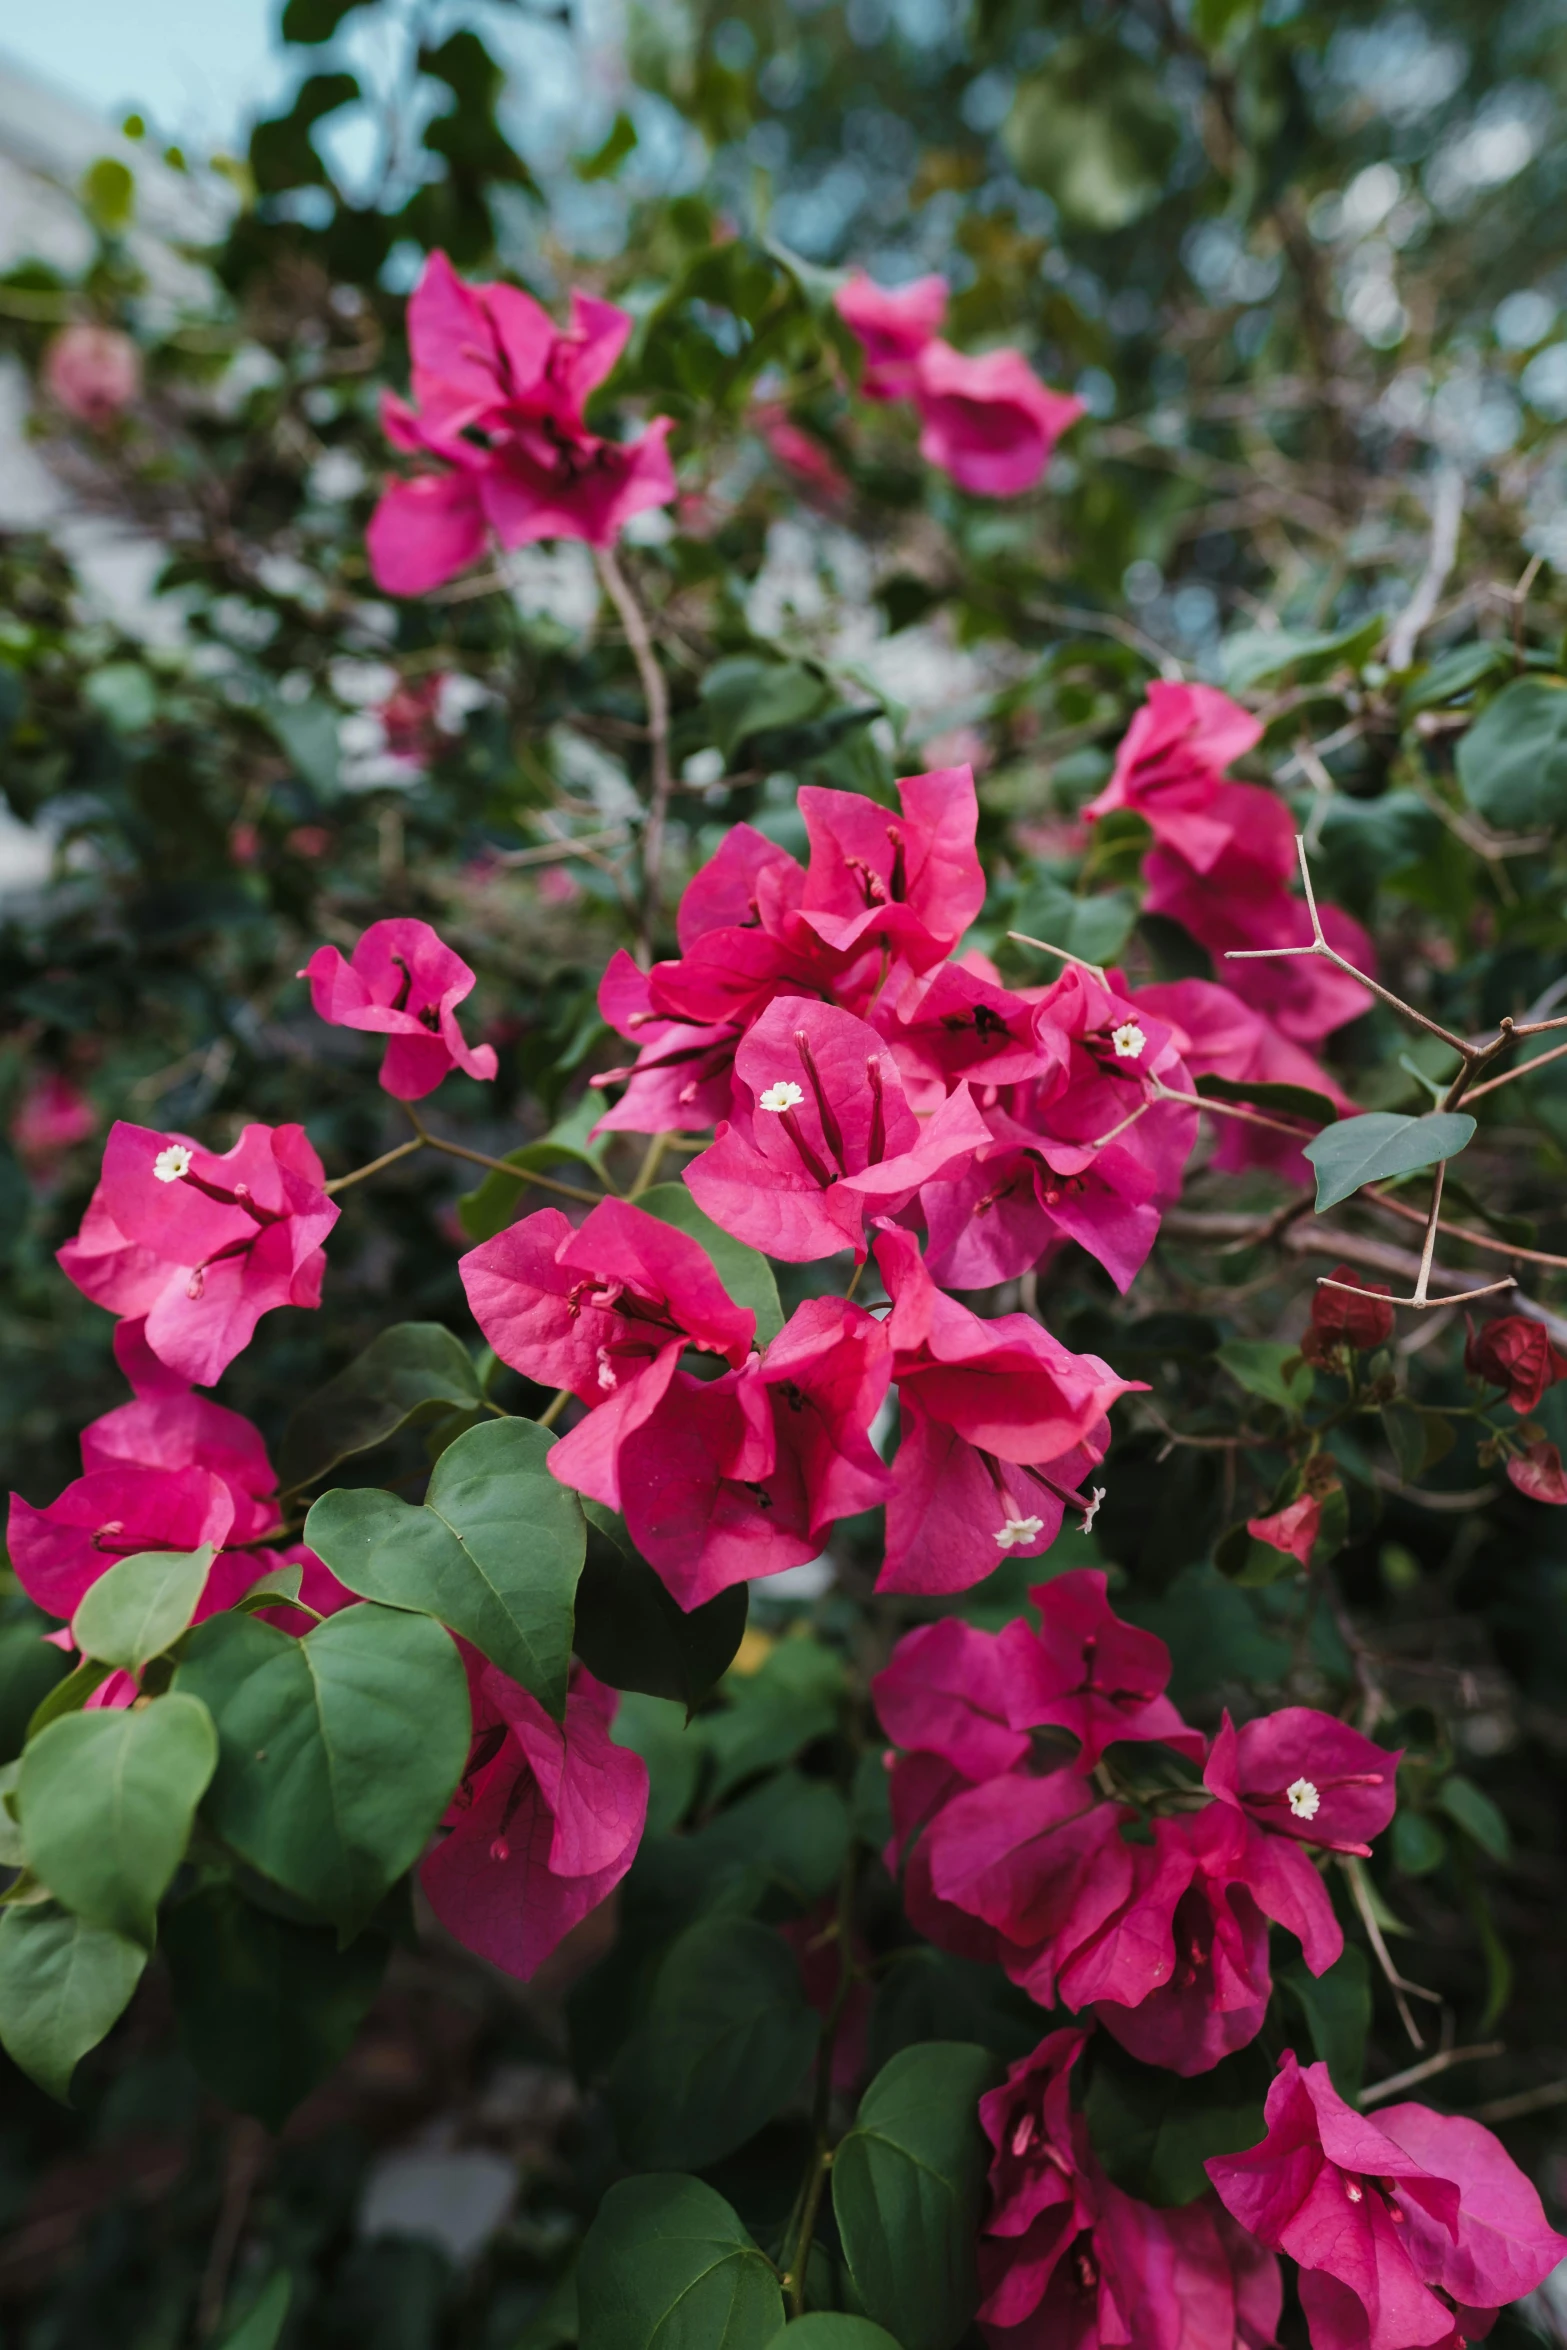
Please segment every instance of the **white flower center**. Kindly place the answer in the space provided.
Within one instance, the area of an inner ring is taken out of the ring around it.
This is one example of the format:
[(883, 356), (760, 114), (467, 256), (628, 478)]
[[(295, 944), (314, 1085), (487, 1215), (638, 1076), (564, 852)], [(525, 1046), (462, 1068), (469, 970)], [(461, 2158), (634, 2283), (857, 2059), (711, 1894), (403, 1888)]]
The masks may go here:
[(997, 1546), (1004, 1549), (1033, 1541), (1043, 1529), (1043, 1521), (1038, 1515), (1019, 1518), (1009, 1518), (994, 1537)]
[(1344, 2181), (1344, 2189), (1347, 2199), (1353, 2204), (1359, 2204), (1363, 2201), (1364, 2191), (1360, 2184), (1354, 2180), (1350, 2179)]
[(153, 1164), (153, 1172), (156, 1179), (163, 1183), (172, 1183), (184, 1177), (192, 1166), (192, 1153), (189, 1147), (178, 1142), (167, 1146), (156, 1155)]
[(777, 1114), (781, 1114), (799, 1105), (805, 1099), (802, 1087), (793, 1081), (779, 1080), (768, 1087), (759, 1097), (759, 1107), (763, 1110)]
[(1091, 1495), (1079, 1531), (1086, 1535), (1092, 1528), (1106, 1494), (1106, 1489), (1098, 1486), (1091, 1489)]
[(1314, 1819), (1319, 1810), (1321, 1798), (1317, 1785), (1302, 1776), (1286, 1789), (1286, 1797), (1293, 1816), (1307, 1820)]
[(615, 1390), (618, 1385), (618, 1377), (609, 1356), (607, 1348), (601, 1346), (597, 1351), (597, 1385), (606, 1393)]
[(1136, 1059), (1144, 1052), (1147, 1040), (1144, 1032), (1135, 1021), (1126, 1021), (1112, 1032), (1111, 1040), (1117, 1057)]

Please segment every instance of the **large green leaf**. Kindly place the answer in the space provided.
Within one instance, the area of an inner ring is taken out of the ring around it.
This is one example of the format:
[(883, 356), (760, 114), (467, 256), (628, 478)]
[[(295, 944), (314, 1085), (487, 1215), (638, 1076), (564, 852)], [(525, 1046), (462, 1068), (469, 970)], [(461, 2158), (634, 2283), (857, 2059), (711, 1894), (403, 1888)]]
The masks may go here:
[[(458, 1201), (459, 1220), (470, 1241), (481, 1242), (495, 1236), (516, 1218), (527, 1174), (580, 1165), (598, 1180), (602, 1180), (600, 1165), (604, 1143), (592, 1144), (587, 1136), (605, 1108), (601, 1099), (591, 1091), (559, 1120), (548, 1135), (505, 1153), (506, 1164), (519, 1170), (515, 1176), (494, 1167), (474, 1190)], [(551, 1203), (551, 1195), (535, 1191), (529, 1207)]]
[(44, 1638), (52, 1628), (50, 1618), (20, 1594), (0, 1605), (0, 1765), (20, 1754), (33, 1713), (71, 1672), (69, 1656)]
[(900, 2345), (882, 2328), (863, 2317), (841, 2312), (822, 2311), (793, 2320), (776, 2339), (781, 2349), (786, 2344), (789, 2350), (900, 2350)]
[(221, 1757), (202, 1809), (206, 1823), (244, 1859), (346, 1933), (359, 1929), (391, 1884), (416, 1860), (457, 1785), (469, 1746), (471, 1725), (465, 1677), (454, 1642), (428, 1616), (361, 1604), (328, 1618), (299, 1640), (253, 1617), (225, 1613), (194, 1628), (174, 1685), (203, 1699), (217, 1724)]
[(986, 2049), (966, 2043), (932, 2042), (905, 2049), (887, 2064), (865, 2092), (854, 2127), (838, 2146), (832, 2174), (834, 2212), (855, 2286), (869, 2318), (892, 2333), (905, 2350), (952, 2350), (972, 2320), (978, 2296), (974, 2254), (989, 2150), (976, 2116), (978, 2101), (1000, 2069)]
[(88, 1588), (72, 1620), (72, 1639), (82, 1655), (139, 1675), (147, 1662), (167, 1649), (191, 1621), (204, 1588), (214, 1554), (211, 1544), (188, 1553), (153, 1551), (130, 1555), (118, 1560)]
[(1298, 1344), (1266, 1340), (1233, 1339), (1225, 1342), (1217, 1351), (1217, 1360), (1245, 1391), (1298, 1415), (1311, 1400), (1314, 1382), (1313, 1369), (1302, 1360)]
[(717, 1765), (713, 1793), (718, 1799), (758, 1771), (780, 1764), (835, 1728), (845, 1685), (844, 1665), (836, 1653), (808, 1637), (779, 1642), (754, 1675), (730, 1675), (724, 1687), (730, 1702), (727, 1710), (704, 1715), (700, 1727)]
[(774, 1273), (766, 1257), (721, 1229), (704, 1214), (683, 1182), (652, 1186), (635, 1203), (649, 1214), (696, 1239), (711, 1261), (728, 1295), (739, 1306), (750, 1309), (756, 1316), (755, 1342), (761, 1348), (770, 1343), (782, 1327), (783, 1316)]
[(657, 2175), (621, 2180), (605, 2197), (583, 2243), (578, 2265), (581, 2350), (765, 2350), (784, 2325), (784, 2308), (777, 2275), (723, 2197), (696, 2178)]
[(1316, 2056), (1327, 2063), (1331, 2079), (1340, 2096), (1353, 2103), (1362, 2085), (1366, 2040), (1372, 2020), (1372, 1997), (1369, 1970), (1364, 1951), (1354, 1945), (1346, 1945), (1338, 1960), (1320, 1976), (1313, 1976), (1301, 1959), (1275, 1972), (1275, 1981), (1292, 1993), (1304, 2012)]
[(140, 1946), (52, 1905), (25, 1905), (0, 1911), (0, 2043), (18, 2066), (51, 2095), (66, 2103), (77, 2061), (105, 2036), (129, 2001), (145, 1965), (146, 1953)]
[(707, 2166), (746, 2142), (801, 2087), (819, 2039), (819, 2020), (805, 1998), (794, 1953), (776, 1933), (746, 1918), (720, 1917), (701, 1921), (677, 1938), (662, 1963), (646, 2014), (617, 2057), (608, 2094), (622, 2146), (631, 2161), (653, 2167)]
[(287, 2318), (292, 2292), (292, 2274), (285, 2268), (274, 2274), (233, 2326), (220, 2337), (216, 2350), (276, 2350)]
[(1256, 2044), (1229, 2057), (1209, 2071), (1189, 2079), (1134, 2061), (1103, 2033), (1095, 2037), (1092, 2076), (1084, 2108), (1096, 2154), (1115, 2183), (1126, 2192), (1161, 2207), (1192, 2202), (1210, 2185), (1203, 2165), (1207, 2158), (1257, 2143), (1264, 2133), (1262, 2105), (1270, 2069)]
[(585, 1524), (577, 1497), (547, 1472), (553, 1435), (526, 1420), (488, 1421), (458, 1437), (437, 1462), (422, 1506), (411, 1505), (381, 1489), (331, 1491), (316, 1502), (306, 1518), (305, 1539), (346, 1586), (366, 1598), (433, 1617), (468, 1640), (559, 1718), (564, 1710), (572, 1640), (574, 1598), (585, 1551)]
[(617, 1689), (677, 1700), (690, 1711), (729, 1667), (743, 1637), (747, 1622), (748, 1585), (735, 1585), (690, 1612), (682, 1611), (652, 1567), (608, 1541), (595, 1543), (577, 1587), (575, 1607), (575, 1649), (582, 1662), (600, 1680)]
[(285, 1433), (279, 1457), (280, 1478), (285, 1489), (299, 1488), (330, 1472), (341, 1460), (387, 1441), (405, 1426), (455, 1408), (477, 1408), (483, 1400), (478, 1377), (468, 1352), (452, 1332), (438, 1323), (408, 1322), (383, 1330), (355, 1360), (294, 1412)]
[(1370, 1112), (1335, 1122), (1304, 1145), (1304, 1154), (1316, 1169), (1317, 1186), (1315, 1206), (1318, 1213), (1342, 1202), (1368, 1183), (1415, 1171), (1459, 1153), (1476, 1133), (1476, 1120), (1465, 1112), (1433, 1112), (1419, 1117), (1388, 1112)]
[(1510, 682), (1491, 701), (1459, 742), (1456, 757), (1458, 776), (1471, 806), (1490, 824), (1504, 832), (1557, 827), (1567, 821), (1567, 688), (1558, 680), (1524, 677)]
[(73, 1713), (51, 1724), (25, 1748), (18, 1773), (17, 1807), (31, 1869), (60, 1902), (88, 1923), (150, 1947), (155, 1937), (157, 1906), (184, 1854), (196, 1808), (215, 1770), (219, 1749), (211, 1716), (193, 1695), (172, 1693), (147, 1706)]
[(333, 2069), (346, 2053), (379, 1988), (390, 1946), (382, 1935), (367, 1931), (343, 1949), (331, 1929), (307, 1928), (254, 1905), (230, 1885), (215, 1883), (170, 1907), (163, 1921), (161, 1945), (172, 1976), (177, 2017), (188, 2052), (204, 2082), (225, 2103), (278, 2131), (298, 2103)]

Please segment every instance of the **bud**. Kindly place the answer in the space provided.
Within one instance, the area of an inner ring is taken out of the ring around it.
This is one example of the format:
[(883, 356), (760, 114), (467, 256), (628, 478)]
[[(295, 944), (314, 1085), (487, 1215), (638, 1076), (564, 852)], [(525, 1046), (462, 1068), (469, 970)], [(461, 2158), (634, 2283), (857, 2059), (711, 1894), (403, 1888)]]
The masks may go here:
[(1470, 1321), (1464, 1359), (1467, 1370), (1490, 1385), (1506, 1389), (1508, 1402), (1521, 1417), (1536, 1409), (1546, 1389), (1567, 1375), (1567, 1361), (1554, 1347), (1543, 1324), (1521, 1315), (1505, 1315), (1485, 1323), (1477, 1330)]
[(1343, 1290), (1318, 1286), (1314, 1294), (1309, 1325), (1301, 1341), (1302, 1357), (1317, 1367), (1331, 1367), (1332, 1358), (1341, 1347), (1363, 1352), (1386, 1342), (1393, 1332), (1394, 1316), (1391, 1305), (1378, 1302), (1391, 1294), (1384, 1283), (1369, 1281), (1353, 1269), (1343, 1264), (1335, 1266), (1328, 1279), (1375, 1291), (1375, 1296), (1348, 1294)]

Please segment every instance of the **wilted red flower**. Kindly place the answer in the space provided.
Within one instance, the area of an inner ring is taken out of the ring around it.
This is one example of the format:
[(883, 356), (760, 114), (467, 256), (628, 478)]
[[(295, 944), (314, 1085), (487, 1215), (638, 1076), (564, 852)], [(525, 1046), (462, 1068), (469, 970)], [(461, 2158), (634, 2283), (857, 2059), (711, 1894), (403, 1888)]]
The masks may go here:
[(1346, 1346), (1355, 1351), (1366, 1351), (1386, 1343), (1395, 1327), (1392, 1305), (1377, 1302), (1391, 1294), (1385, 1284), (1369, 1280), (1349, 1266), (1336, 1264), (1327, 1281), (1353, 1284), (1359, 1289), (1376, 1291), (1376, 1297), (1348, 1294), (1346, 1290), (1318, 1285), (1313, 1298), (1310, 1321), (1301, 1343), (1301, 1354), (1307, 1362), (1326, 1368), (1337, 1350)]
[(1476, 1329), (1470, 1321), (1464, 1357), (1465, 1368), (1474, 1375), (1507, 1391), (1507, 1400), (1521, 1417), (1536, 1410), (1545, 1390), (1567, 1375), (1567, 1360), (1553, 1345), (1544, 1324), (1517, 1314), (1495, 1318)]

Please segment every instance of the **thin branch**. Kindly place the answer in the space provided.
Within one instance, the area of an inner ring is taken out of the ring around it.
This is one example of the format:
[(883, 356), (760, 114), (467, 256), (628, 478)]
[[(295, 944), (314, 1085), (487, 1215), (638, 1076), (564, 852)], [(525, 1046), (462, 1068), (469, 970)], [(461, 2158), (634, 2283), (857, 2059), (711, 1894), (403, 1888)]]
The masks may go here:
[(1472, 2118), (1486, 2124), (1500, 2123), (1520, 2118), (1567, 2102), (1567, 2080), (1559, 2080), (1533, 2089), (1496, 2099), (1474, 2109)]
[(643, 837), (643, 886), (641, 924), (643, 945), (650, 951), (652, 934), (657, 921), (667, 813), (673, 782), (669, 754), (669, 707), (667, 690), (644, 614), (622, 572), (612, 548), (595, 550), (595, 563), (602, 584), (618, 614), (640, 678), (647, 714), (651, 772), (651, 787)]
[[(592, 1206), (597, 1204), (604, 1193), (593, 1193), (581, 1187), (564, 1183), (526, 1168), (435, 1135), (425, 1128), (410, 1104), (403, 1105), (415, 1128), (421, 1142), (445, 1154), (509, 1176), (523, 1186), (531, 1185)], [(605, 1190), (611, 1189), (606, 1180)]]
[(324, 1183), (322, 1189), (330, 1197), (425, 1147), (425, 1138), (421, 1135), (398, 1145), (357, 1169)]
[(1396, 673), (1411, 667), (1419, 637), (1434, 617), (1456, 559), (1463, 512), (1464, 478), (1456, 467), (1444, 464), (1436, 472), (1432, 487), (1432, 533), (1426, 564), (1409, 602), (1395, 622), (1387, 640), (1385, 658), (1389, 669)]
[(1390, 1296), (1382, 1291), (1372, 1291), (1354, 1284), (1340, 1282), (1328, 1277), (1318, 1277), (1317, 1285), (1345, 1294), (1372, 1299), (1381, 1304), (1421, 1310), (1431, 1310), (1444, 1305), (1466, 1303), (1512, 1290), (1518, 1285), (1510, 1276), (1492, 1284), (1434, 1298), (1421, 1293), (1422, 1284), (1430, 1278), (1430, 1267), (1423, 1255), (1420, 1261), (1415, 1291), (1408, 1297)]
[(1029, 616), (1053, 626), (1078, 629), (1110, 636), (1151, 661), (1164, 679), (1181, 680), (1185, 675), (1185, 665), (1173, 653), (1130, 623), (1111, 615), (1058, 605), (1052, 602), (1038, 602), (1028, 606)]
[(1461, 2063), (1487, 2060), (1506, 2053), (1506, 2044), (1501, 2040), (1443, 2051), (1363, 2089), (1356, 2102), (1362, 2108), (1381, 2102), (1388, 2097), (1444, 2072)]
[(1376, 1917), (1358, 1860), (1344, 1855), (1341, 1861), (1359, 1915), (1379, 1964), (1392, 1992), (1398, 2012), (1413, 2045), (1423, 2050), (1425, 2044), (1408, 2006), (1406, 1994), (1417, 1996), (1440, 2005), (1440, 1995), (1406, 1980), (1395, 1967)]
[(625, 827), (617, 826), (592, 834), (520, 850), (492, 852), (492, 861), (511, 869), (527, 868), (575, 857), (582, 857), (586, 861), (597, 862), (592, 853), (603, 848), (621, 845), (629, 838)]
[[(1557, 1269), (1567, 1269), (1567, 1257), (1532, 1249), (1438, 1218), (1438, 1229), (1443, 1235), (1484, 1251)], [(1423, 1225), (1427, 1220), (1427, 1214), (1367, 1185), (1362, 1196), (1368, 1201), (1405, 1220)], [(1488, 1090), (1482, 1087), (1476, 1093)]]
[[(1567, 1055), (1567, 1042), (1527, 1061), (1520, 1062), (1510, 1069), (1470, 1089), (1467, 1098), (1472, 1101), (1516, 1080), (1533, 1074), (1546, 1065)], [(1514, 1034), (1531, 1034), (1539, 1031), (1519, 1029)]]
[(1006, 934), (1009, 939), (1035, 948), (1064, 962), (1085, 969), (1103, 986), (1108, 986), (1106, 975), (1102, 967), (1070, 951), (1027, 934), (1010, 931)]

